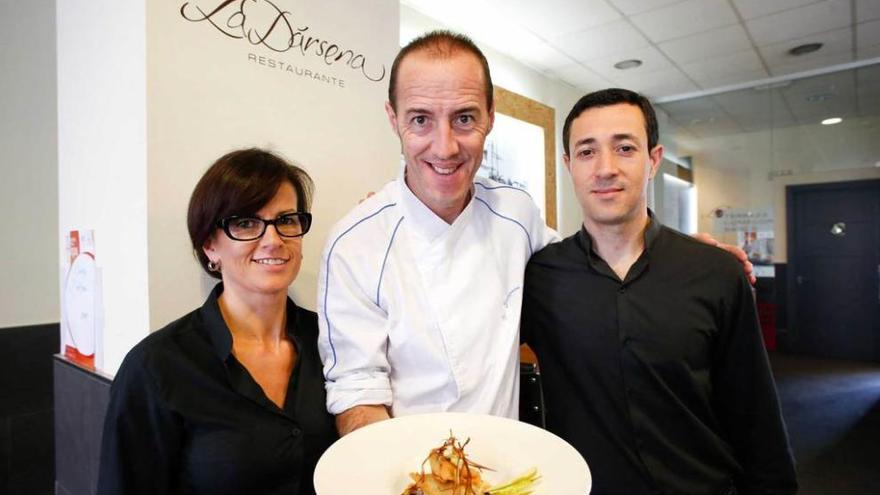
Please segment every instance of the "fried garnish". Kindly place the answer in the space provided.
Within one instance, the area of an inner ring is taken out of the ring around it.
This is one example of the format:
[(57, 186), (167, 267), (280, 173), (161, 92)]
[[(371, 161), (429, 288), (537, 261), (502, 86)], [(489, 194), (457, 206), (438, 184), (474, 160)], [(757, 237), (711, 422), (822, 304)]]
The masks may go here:
[(413, 482), (404, 490), (403, 495), (529, 495), (533, 486), (540, 478), (535, 468), (521, 476), (504, 484), (492, 487), (482, 479), (482, 472), (493, 470), (469, 459), (463, 450), (470, 440), (460, 444), (450, 430), (450, 434), (440, 447), (432, 449), (423, 462), (419, 473), (409, 473)]

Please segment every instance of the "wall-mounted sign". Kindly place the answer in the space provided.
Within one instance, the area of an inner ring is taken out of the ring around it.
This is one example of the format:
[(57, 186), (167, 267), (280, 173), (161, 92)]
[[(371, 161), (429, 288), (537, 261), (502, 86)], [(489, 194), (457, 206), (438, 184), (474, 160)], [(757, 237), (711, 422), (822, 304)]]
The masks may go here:
[(773, 232), (774, 228), (774, 217), (771, 209), (720, 208), (714, 211), (713, 218), (714, 225), (713, 230), (717, 233), (730, 233), (747, 231), (752, 232)]
[[(774, 216), (772, 210), (768, 208), (758, 209), (730, 208), (720, 208), (713, 211), (715, 233), (737, 233), (737, 244), (745, 251), (750, 261), (756, 265), (772, 265), (774, 254)], [(772, 276), (770, 269), (756, 274), (758, 276)]]
[(794, 171), (790, 169), (783, 169), (779, 170), (772, 170), (768, 172), (768, 181), (771, 181), (777, 178), (790, 176), (794, 175)]
[(377, 83), (385, 79), (387, 72), (385, 65), (377, 61), (380, 57), (365, 52), (361, 47), (348, 45), (340, 41), (331, 33), (315, 28), (301, 12), (296, 12), (282, 0), (222, 0), (193, 0), (182, 3), (179, 10), (183, 20), (212, 27), (217, 34), (246, 43), (259, 50), (247, 53), (247, 62), (293, 77), (307, 78), (327, 85), (344, 88), (348, 77), (354, 77)]

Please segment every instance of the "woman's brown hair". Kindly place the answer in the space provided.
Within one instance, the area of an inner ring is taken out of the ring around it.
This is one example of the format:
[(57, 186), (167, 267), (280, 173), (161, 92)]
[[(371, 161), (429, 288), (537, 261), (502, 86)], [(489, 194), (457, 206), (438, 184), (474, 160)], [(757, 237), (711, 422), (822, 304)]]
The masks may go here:
[(296, 191), (298, 212), (310, 211), (313, 182), (306, 172), (275, 154), (258, 148), (249, 148), (230, 152), (216, 160), (207, 170), (195, 187), (188, 206), (187, 225), (194, 253), (203, 269), (212, 277), (220, 278), (220, 274), (208, 269), (208, 259), (202, 248), (218, 227), (219, 220), (234, 215), (252, 216), (273, 198), (281, 185), (286, 181), (290, 182)]

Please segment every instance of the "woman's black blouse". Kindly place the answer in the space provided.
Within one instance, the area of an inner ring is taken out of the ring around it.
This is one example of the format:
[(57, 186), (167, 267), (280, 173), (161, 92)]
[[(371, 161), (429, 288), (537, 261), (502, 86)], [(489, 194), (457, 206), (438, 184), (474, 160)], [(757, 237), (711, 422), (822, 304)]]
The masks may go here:
[(147, 337), (129, 352), (113, 382), (103, 435), (98, 490), (99, 495), (151, 494), (314, 494), (312, 475), (319, 456), (338, 438), (333, 417), (326, 412), (322, 368), (317, 349), (317, 321), (315, 313), (298, 307), (289, 298), (287, 304), (287, 332), (295, 346), (298, 355), (290, 380), (283, 410), (271, 402), (248, 372), (232, 354), (232, 337), (219, 309), (218, 298), (224, 288), (219, 283), (202, 307)]

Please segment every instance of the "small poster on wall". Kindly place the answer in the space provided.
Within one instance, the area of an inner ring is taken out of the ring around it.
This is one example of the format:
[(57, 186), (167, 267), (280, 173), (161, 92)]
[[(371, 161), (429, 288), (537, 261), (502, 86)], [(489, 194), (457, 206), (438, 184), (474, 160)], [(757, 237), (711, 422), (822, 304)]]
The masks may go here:
[(103, 309), (101, 283), (101, 270), (96, 263), (94, 230), (72, 230), (67, 237), (67, 246), (68, 254), (62, 293), (61, 336), (61, 353), (67, 358), (87, 368), (96, 369), (102, 366)]
[(773, 265), (774, 249), (774, 215), (770, 208), (755, 209), (733, 208), (719, 208), (714, 211), (714, 229), (716, 233), (737, 233), (737, 243), (746, 253), (749, 259), (755, 266), (755, 275), (759, 277), (773, 277), (775, 272)]
[(751, 209), (743, 208), (720, 207), (713, 210), (714, 222), (714, 232), (719, 233), (730, 233), (746, 231), (757, 232), (773, 232), (774, 228), (774, 215), (770, 208)]

